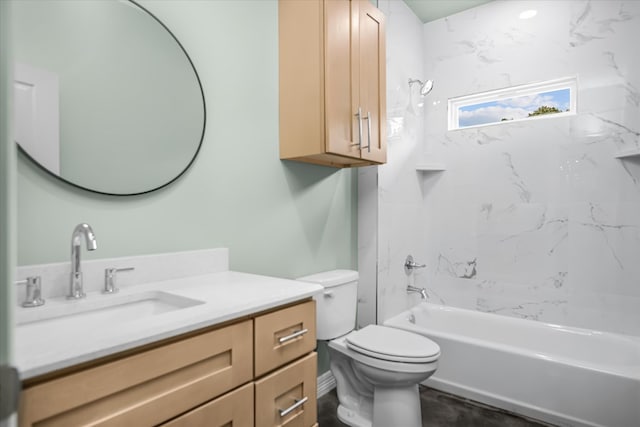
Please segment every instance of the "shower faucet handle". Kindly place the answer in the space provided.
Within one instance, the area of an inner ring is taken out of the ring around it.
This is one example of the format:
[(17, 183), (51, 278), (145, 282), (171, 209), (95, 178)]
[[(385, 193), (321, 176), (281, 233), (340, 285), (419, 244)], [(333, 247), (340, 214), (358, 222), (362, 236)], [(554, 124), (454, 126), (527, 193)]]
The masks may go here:
[(405, 261), (404, 266), (404, 270), (406, 274), (406, 275), (410, 275), (413, 271), (415, 269), (421, 268), (425, 268), (427, 266), (424, 264), (419, 264), (415, 262), (413, 257), (411, 256), (413, 255), (408, 255)]

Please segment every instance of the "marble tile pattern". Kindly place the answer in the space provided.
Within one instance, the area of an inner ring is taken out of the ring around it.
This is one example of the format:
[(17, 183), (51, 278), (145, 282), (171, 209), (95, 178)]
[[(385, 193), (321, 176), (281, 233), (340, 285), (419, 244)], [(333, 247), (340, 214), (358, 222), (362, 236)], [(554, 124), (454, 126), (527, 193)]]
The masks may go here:
[[(387, 17), (388, 81), (388, 115), (395, 127), (389, 142), (389, 163), (378, 169), (378, 320), (383, 321), (417, 302), (417, 295), (405, 295), (404, 288), (409, 281), (428, 289), (432, 301), (510, 316), (640, 336), (640, 157), (614, 158), (617, 153), (640, 148), (640, 57), (636, 41), (640, 39), (640, 2), (607, 0), (495, 1), (421, 26), (419, 33), (404, 2), (379, 1)], [(578, 76), (577, 115), (447, 131), (447, 100), (452, 97), (568, 76)], [(406, 78), (434, 79), (434, 89), (420, 106), (415, 92), (410, 100)], [(428, 267), (407, 279), (402, 270), (403, 258), (409, 253)], [(415, 165), (420, 162), (445, 164), (445, 172), (416, 172)], [(518, 14), (527, 9), (538, 10), (534, 19), (520, 20)]]

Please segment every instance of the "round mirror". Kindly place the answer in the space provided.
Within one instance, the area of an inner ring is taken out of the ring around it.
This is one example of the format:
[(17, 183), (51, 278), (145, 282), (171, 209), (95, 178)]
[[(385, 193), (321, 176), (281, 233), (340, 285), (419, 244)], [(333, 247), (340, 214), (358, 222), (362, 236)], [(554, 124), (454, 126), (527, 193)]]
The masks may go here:
[(19, 1), (12, 2), (15, 66), (14, 81), (14, 128), (15, 140), (26, 155), (53, 175), (75, 186), (103, 194), (134, 195), (156, 190), (176, 180), (193, 163), (202, 143), (206, 118), (204, 96), (198, 75), (188, 55), (173, 34), (156, 18), (140, 5), (128, 0), (81, 1), (73, 0)]

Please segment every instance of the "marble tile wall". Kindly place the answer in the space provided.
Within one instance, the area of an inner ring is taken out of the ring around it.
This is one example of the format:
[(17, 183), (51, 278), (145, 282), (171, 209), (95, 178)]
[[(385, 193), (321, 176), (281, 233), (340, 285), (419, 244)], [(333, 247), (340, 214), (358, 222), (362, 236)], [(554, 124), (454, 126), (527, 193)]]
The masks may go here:
[[(417, 27), (411, 12), (401, 1), (380, 1), (379, 6), (387, 15), (389, 164), (378, 168), (377, 209), (378, 293), (377, 318), (379, 322), (418, 302), (418, 296), (404, 294), (408, 281), (427, 288), (433, 302), (506, 315), (640, 336), (640, 157), (617, 159), (617, 152), (640, 148), (640, 59), (636, 44), (640, 37), (640, 2), (606, 0), (496, 1)], [(568, 76), (578, 76), (577, 115), (447, 131), (447, 100), (452, 97)], [(435, 85), (421, 107), (415, 91), (410, 101), (406, 78), (434, 79)], [(401, 268), (408, 253), (428, 266), (408, 279)], [(441, 163), (447, 167), (445, 172), (415, 172), (417, 163)], [(520, 20), (518, 14), (527, 9), (538, 10), (534, 19)]]

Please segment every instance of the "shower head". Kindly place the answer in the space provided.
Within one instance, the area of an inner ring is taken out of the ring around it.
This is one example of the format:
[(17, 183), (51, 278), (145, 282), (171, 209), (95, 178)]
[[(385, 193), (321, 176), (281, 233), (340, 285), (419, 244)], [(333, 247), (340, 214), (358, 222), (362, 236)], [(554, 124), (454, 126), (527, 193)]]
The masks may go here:
[(420, 95), (422, 96), (426, 96), (433, 88), (433, 81), (431, 80), (427, 80), (424, 82), (418, 79), (411, 79), (411, 77), (408, 81), (410, 88), (414, 83), (418, 83), (420, 86)]

